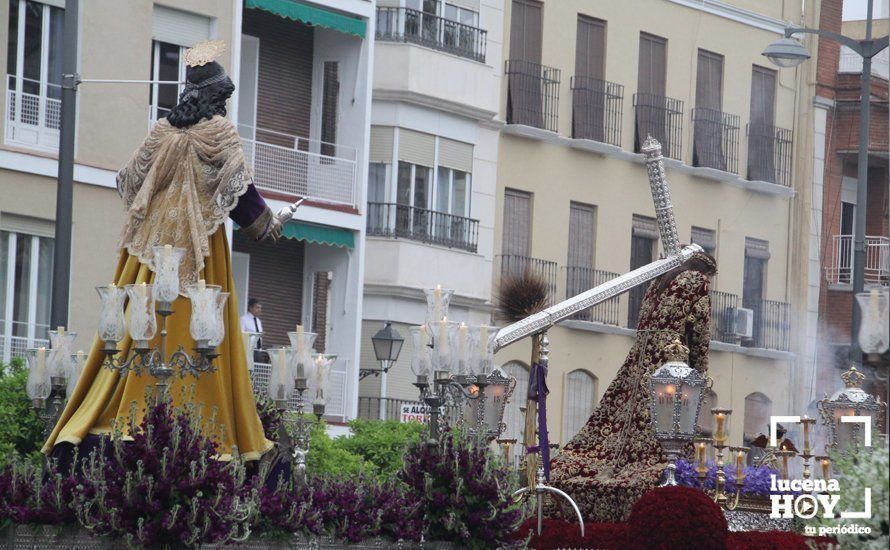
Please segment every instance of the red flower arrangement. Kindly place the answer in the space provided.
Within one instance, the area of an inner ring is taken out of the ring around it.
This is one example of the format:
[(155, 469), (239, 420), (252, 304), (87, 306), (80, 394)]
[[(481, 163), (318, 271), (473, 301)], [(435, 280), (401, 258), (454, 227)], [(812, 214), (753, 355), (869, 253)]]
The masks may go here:
[(533, 516), (522, 525), (516, 534), (515, 540), (520, 541), (529, 539), (528, 547), (537, 550), (554, 550), (568, 548), (595, 548), (599, 550), (623, 550), (627, 548), (627, 525), (614, 523), (585, 523), (585, 537), (581, 537), (580, 528), (577, 522), (571, 522), (553, 519), (544, 519), (541, 536), (537, 536), (537, 517)]
[(634, 548), (661, 549), (670, 549), (694, 547), (700, 550), (725, 550), (727, 542), (728, 525), (720, 507), (703, 492), (689, 487), (676, 486), (656, 488), (645, 494), (633, 507), (628, 520), (627, 547)]

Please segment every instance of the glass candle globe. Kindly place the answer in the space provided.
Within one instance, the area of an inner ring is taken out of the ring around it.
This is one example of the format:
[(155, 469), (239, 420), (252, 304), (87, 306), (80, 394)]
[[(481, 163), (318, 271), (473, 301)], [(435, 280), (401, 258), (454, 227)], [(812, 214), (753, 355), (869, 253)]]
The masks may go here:
[(143, 283), (126, 285), (126, 291), (128, 295), (130, 316), (129, 321), (129, 330), (131, 338), (135, 341), (134, 344), (137, 349), (148, 349), (148, 342), (155, 337), (157, 326), (157, 322), (155, 314), (155, 302), (152, 285)]
[(73, 367), (71, 360), (71, 356), (77, 333), (75, 332), (66, 331), (63, 327), (58, 327), (57, 331), (49, 331), (51, 346), (50, 354), (48, 364), (48, 370), (51, 378), (66, 378), (70, 373)]
[(305, 331), (301, 325), (297, 325), (296, 330), (287, 333), (292, 347), (294, 351), (294, 372), (296, 378), (307, 379), (310, 377), (309, 372), (312, 368), (312, 362), (313, 348), (317, 335), (316, 333)]
[(208, 340), (208, 344), (211, 348), (215, 348), (221, 344), (225, 336), (225, 307), (230, 294), (221, 292), (216, 295), (216, 309), (214, 319), (214, 328), (213, 337)]
[(288, 401), (292, 397), (294, 390), (294, 374), (291, 367), (293, 362), (292, 359), (293, 349), (281, 347), (268, 350), (271, 363), (270, 377), (267, 390), (269, 397), (274, 400), (281, 401)]
[(47, 366), (48, 358), (48, 350), (44, 347), (38, 348), (29, 348), (26, 352), (26, 359), (29, 369), (26, 384), (26, 392), (29, 398), (33, 400), (44, 400), (49, 397), (51, 390), (51, 386), (50, 377)]
[(178, 299), (180, 288), (179, 268), (186, 251), (184, 248), (173, 247), (169, 245), (153, 246), (153, 255), (152, 270), (155, 274), (154, 284), (155, 288), (155, 299), (160, 302), (168, 304)]
[(66, 394), (70, 400), (73, 393), (82, 374), (88, 356), (81, 350), (80, 350), (71, 355), (71, 361), (72, 369), (68, 376)]
[(884, 353), (890, 346), (890, 295), (886, 289), (873, 288), (868, 291), (855, 295), (861, 314), (861, 322), (858, 337), (858, 342), (863, 352), (870, 355), (878, 355)]
[(204, 280), (200, 280), (196, 283), (186, 286), (186, 293), (191, 303), (190, 332), (198, 347), (209, 347), (212, 339), (216, 336), (217, 326), (218, 295), (221, 289), (219, 285), (207, 285)]
[(106, 286), (100, 286), (96, 287), (97, 292), (100, 296), (101, 306), (98, 324), (98, 328), (99, 338), (106, 342), (119, 342), (125, 337), (125, 322), (124, 305), (127, 294), (127, 290), (112, 283)]
[(427, 325), (409, 327), (409, 333), (412, 339), (413, 351), (411, 358), (411, 369), (415, 376), (420, 377), (428, 377), (431, 373), (431, 360), (430, 335)]

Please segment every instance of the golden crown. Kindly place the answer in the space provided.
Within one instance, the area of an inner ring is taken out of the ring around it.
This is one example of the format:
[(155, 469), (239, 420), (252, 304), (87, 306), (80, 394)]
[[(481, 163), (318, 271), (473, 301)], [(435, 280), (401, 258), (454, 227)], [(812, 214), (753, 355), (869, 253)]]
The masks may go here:
[(866, 376), (857, 370), (855, 366), (851, 366), (849, 370), (841, 374), (841, 377), (845, 384), (847, 388), (860, 388), (862, 382)]
[(678, 339), (676, 339), (666, 346), (664, 350), (667, 361), (672, 362), (686, 362), (690, 349), (686, 346)]
[(202, 66), (214, 61), (226, 51), (226, 45), (224, 41), (220, 40), (212, 40), (201, 42), (188, 49), (185, 54), (185, 62), (190, 67)]

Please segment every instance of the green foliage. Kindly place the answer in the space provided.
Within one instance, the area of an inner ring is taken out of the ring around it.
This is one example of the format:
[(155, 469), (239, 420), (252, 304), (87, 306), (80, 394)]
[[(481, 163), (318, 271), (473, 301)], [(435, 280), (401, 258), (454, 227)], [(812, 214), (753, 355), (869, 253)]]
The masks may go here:
[(816, 527), (834, 527), (855, 524), (869, 527), (871, 531), (870, 535), (850, 534), (842, 534), (834, 535), (842, 548), (869, 549), (885, 549), (890, 547), (890, 456), (886, 439), (876, 436), (873, 447), (860, 449), (857, 453), (848, 457), (837, 455), (832, 457), (832, 471), (840, 486), (839, 501), (835, 509), (836, 513), (844, 510), (859, 511), (863, 509), (863, 497), (865, 488), (871, 488), (871, 505), (872, 517), (867, 519), (823, 519), (820, 513), (806, 523)]
[(405, 449), (411, 444), (418, 442), (423, 425), (417, 422), (401, 423), (397, 421), (364, 420), (356, 419), (349, 423), (352, 433), (351, 437), (340, 437), (333, 441), (336, 446), (352, 454), (357, 455), (363, 460), (368, 468), (367, 472), (385, 478), (391, 478), (402, 468)]
[(365, 465), (361, 457), (341, 448), (326, 432), (324, 422), (312, 425), (310, 449), (307, 455), (306, 462), (307, 471), (316, 476), (355, 476), (365, 471)]
[(16, 358), (8, 365), (0, 364), (0, 465), (4, 464), (17, 454), (24, 456), (33, 456), (39, 453), (39, 449), (42, 443), (42, 434), (43, 424), (31, 406), (31, 402), (26, 393), (27, 370), (20, 359)]

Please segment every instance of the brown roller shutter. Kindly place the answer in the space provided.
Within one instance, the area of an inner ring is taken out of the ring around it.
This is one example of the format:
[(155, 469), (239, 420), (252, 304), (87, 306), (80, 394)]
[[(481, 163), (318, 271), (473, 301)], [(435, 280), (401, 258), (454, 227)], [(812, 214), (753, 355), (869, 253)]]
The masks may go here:
[(510, 40), (510, 59), (522, 60), (539, 64), (541, 63), (542, 36), (542, 14), (543, 6), (540, 2), (533, 0), (513, 0), (512, 5)]
[(576, 50), (575, 77), (588, 77), (602, 80), (604, 76), (605, 44), (606, 22), (579, 14), (577, 24)]
[(666, 39), (646, 33), (641, 33), (638, 72), (638, 92), (664, 96), (666, 89)]

